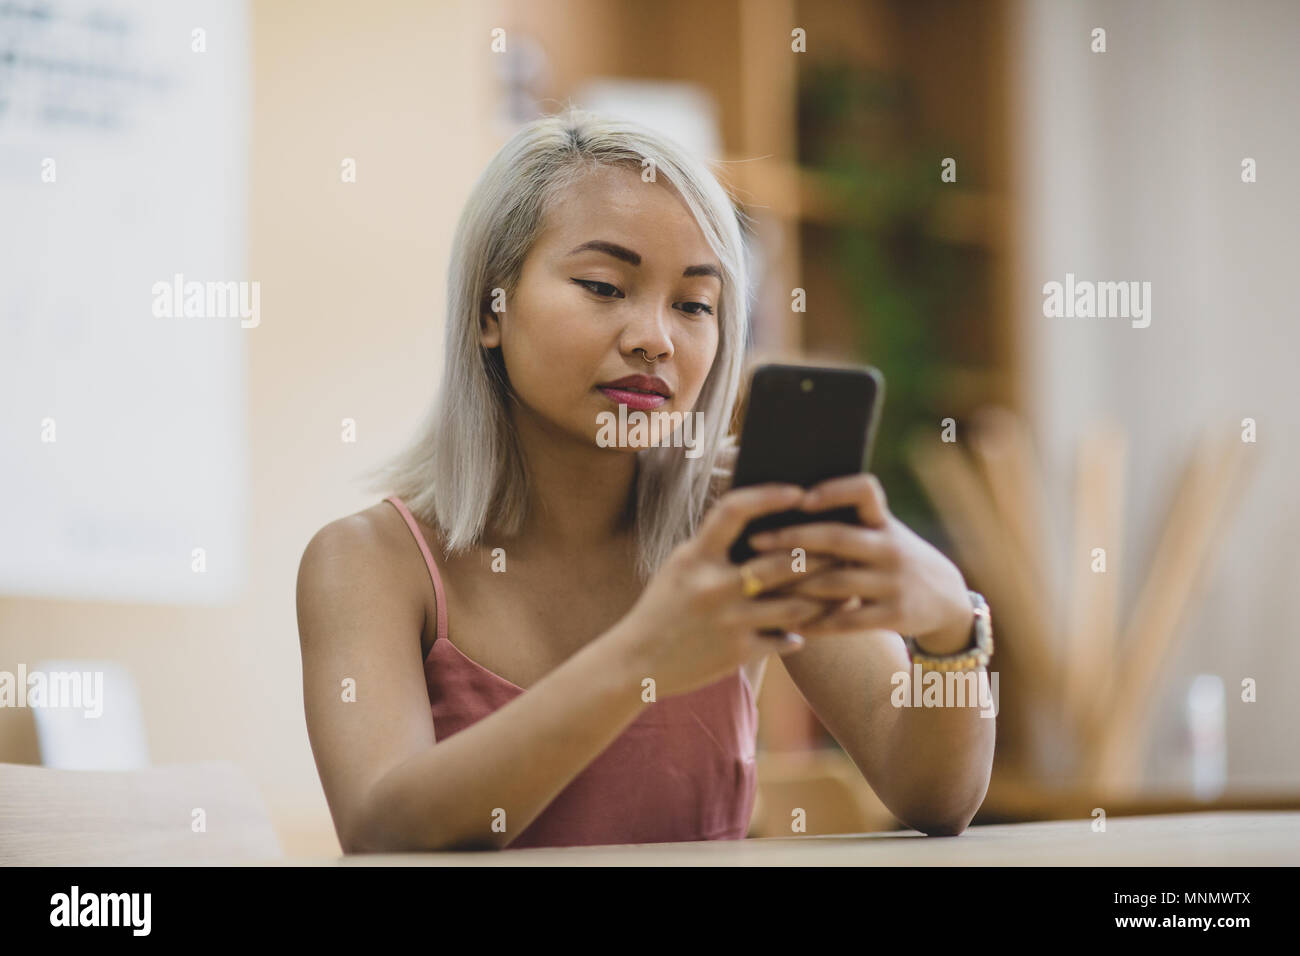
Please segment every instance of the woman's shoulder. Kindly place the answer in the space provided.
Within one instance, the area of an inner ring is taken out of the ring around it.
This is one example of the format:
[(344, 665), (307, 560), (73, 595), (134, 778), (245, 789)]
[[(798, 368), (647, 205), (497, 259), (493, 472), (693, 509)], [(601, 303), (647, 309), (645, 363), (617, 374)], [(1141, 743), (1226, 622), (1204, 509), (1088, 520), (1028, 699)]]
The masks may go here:
[(317, 530), (307, 544), (300, 561), (298, 579), (299, 597), (345, 592), (363, 599), (382, 595), (385, 600), (400, 599), (407, 596), (424, 604), (419, 579), (412, 572), (408, 551), (416, 546), (401, 514), (387, 500), (357, 512), (332, 520)]
[(350, 558), (375, 558), (389, 550), (395, 537), (394, 532), (402, 523), (401, 516), (388, 502), (382, 501), (363, 510), (331, 520), (317, 530), (307, 544), (304, 554), (335, 561)]
[[(373, 555), (378, 552), (395, 554), (399, 557), (405, 554), (408, 548), (414, 546), (414, 535), (418, 534), (436, 555), (444, 542), (437, 527), (406, 508), (405, 513), (387, 498), (363, 510), (335, 519), (319, 529), (308, 544), (308, 549), (316, 548), (334, 554)], [(407, 514), (417, 527), (411, 529), (407, 523)]]

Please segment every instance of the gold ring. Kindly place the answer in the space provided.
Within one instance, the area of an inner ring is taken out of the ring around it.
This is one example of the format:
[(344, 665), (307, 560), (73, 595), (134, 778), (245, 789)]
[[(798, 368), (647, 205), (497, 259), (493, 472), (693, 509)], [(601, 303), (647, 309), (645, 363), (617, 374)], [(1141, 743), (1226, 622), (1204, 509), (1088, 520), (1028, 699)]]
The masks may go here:
[(742, 591), (745, 597), (750, 598), (764, 592), (765, 586), (751, 568), (746, 565), (741, 565), (739, 569), (742, 579)]

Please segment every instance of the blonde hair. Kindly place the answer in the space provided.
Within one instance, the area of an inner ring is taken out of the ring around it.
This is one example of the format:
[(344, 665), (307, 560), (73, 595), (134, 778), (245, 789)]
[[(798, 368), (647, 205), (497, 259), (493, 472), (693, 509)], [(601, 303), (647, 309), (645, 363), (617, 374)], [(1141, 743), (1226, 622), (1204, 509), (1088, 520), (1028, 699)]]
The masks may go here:
[(443, 377), (435, 400), (413, 442), (387, 464), (369, 473), (367, 490), (388, 490), (401, 497), (415, 514), (441, 530), (448, 555), (479, 543), (489, 517), (506, 534), (517, 533), (525, 517), (527, 472), (508, 413), (509, 391), (498, 349), (488, 350), (479, 341), (480, 322), (496, 288), (512, 297), (522, 266), (557, 192), (599, 166), (617, 165), (650, 168), (678, 191), (718, 259), (722, 274), (718, 348), (695, 407), (702, 413), (699, 458), (686, 458), (682, 447), (658, 447), (639, 450), (634, 527), (640, 576), (647, 578), (677, 544), (694, 534), (725, 467), (724, 456), (731, 450), (730, 423), (740, 384), (748, 324), (749, 281), (744, 233), (745, 218), (706, 164), (672, 141), (631, 122), (571, 108), (526, 124), (498, 151), (479, 178), (458, 221), (449, 268)]

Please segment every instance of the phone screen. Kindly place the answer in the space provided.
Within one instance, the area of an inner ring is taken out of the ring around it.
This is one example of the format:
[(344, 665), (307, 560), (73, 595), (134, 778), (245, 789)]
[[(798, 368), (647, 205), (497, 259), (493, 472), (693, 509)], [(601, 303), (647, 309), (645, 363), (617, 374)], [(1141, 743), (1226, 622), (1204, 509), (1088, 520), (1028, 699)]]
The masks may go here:
[[(809, 487), (831, 478), (858, 473), (869, 469), (871, 449), (883, 393), (883, 377), (875, 368), (828, 368), (786, 365), (762, 365), (754, 372), (732, 487), (771, 483), (786, 483)], [(758, 532), (807, 522), (836, 520), (859, 524), (855, 509), (846, 507), (816, 514), (796, 510), (765, 515), (751, 522), (730, 549), (732, 563), (741, 563), (755, 556), (747, 538)]]

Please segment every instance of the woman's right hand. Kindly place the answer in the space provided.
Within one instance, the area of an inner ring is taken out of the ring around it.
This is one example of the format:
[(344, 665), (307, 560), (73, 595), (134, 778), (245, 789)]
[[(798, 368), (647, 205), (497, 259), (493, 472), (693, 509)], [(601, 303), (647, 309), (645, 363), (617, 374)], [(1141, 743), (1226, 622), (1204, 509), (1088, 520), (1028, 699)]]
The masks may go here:
[[(809, 574), (835, 566), (833, 559), (808, 557), (804, 571), (796, 571), (788, 554), (763, 554), (738, 567), (727, 558), (730, 546), (751, 520), (764, 514), (799, 508), (805, 489), (792, 485), (769, 484), (732, 490), (720, 496), (705, 517), (696, 535), (676, 548), (651, 579), (637, 602), (613, 630), (640, 676), (654, 678), (658, 697), (686, 693), (717, 681), (753, 659), (774, 652), (782, 654), (798, 651), (803, 640), (761, 635), (761, 630), (797, 631), (800, 625), (823, 616), (828, 609), (824, 601), (773, 592)], [(744, 567), (764, 587), (760, 595), (746, 596)]]

